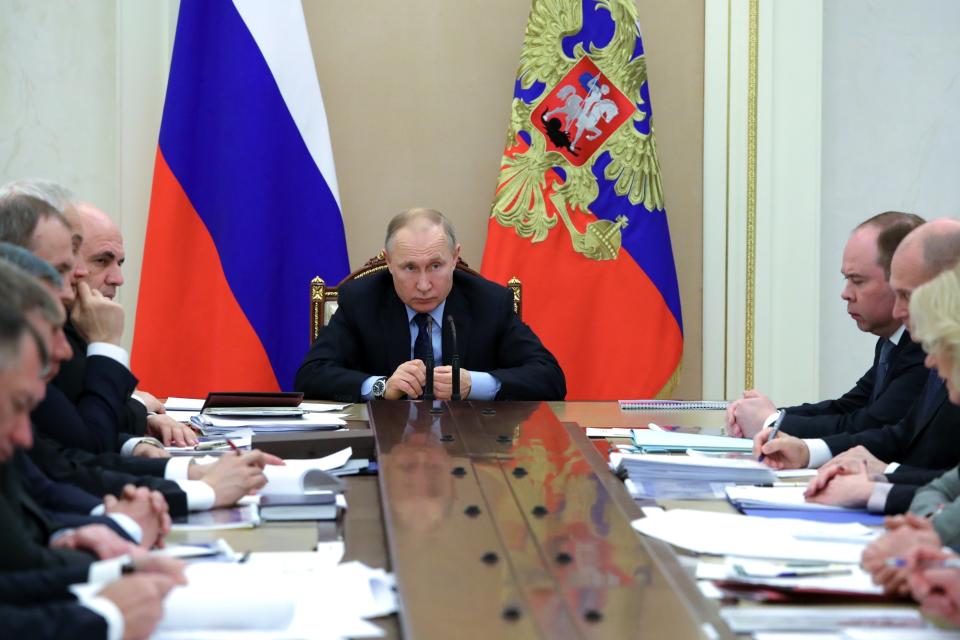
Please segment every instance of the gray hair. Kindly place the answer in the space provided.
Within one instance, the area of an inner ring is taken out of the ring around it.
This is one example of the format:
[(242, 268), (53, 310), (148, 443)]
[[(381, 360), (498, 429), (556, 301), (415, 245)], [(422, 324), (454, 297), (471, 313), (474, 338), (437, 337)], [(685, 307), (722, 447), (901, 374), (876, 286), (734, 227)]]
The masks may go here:
[(944, 271), (928, 282), (918, 287), (912, 294), (910, 302), (911, 333), (915, 340), (921, 341), (924, 351), (935, 355), (946, 354), (952, 362), (953, 368), (948, 372), (940, 371), (941, 375), (950, 377), (954, 384), (960, 383), (960, 313), (960, 264)]
[(45, 320), (56, 326), (61, 325), (65, 320), (63, 308), (59, 301), (55, 300), (41, 285), (24, 270), (4, 260), (0, 260), (0, 300), (13, 307), (23, 314), (27, 314), (33, 311), (38, 311)]
[(0, 302), (0, 372), (4, 372), (16, 366), (21, 350), (22, 339), (27, 330), (27, 324), (23, 315), (13, 307), (9, 306), (6, 302)]
[(405, 211), (393, 217), (388, 225), (384, 245), (388, 253), (391, 249), (391, 244), (394, 236), (401, 229), (412, 226), (415, 222), (422, 221), (434, 226), (441, 226), (447, 239), (451, 252), (455, 251), (457, 242), (454, 228), (451, 222), (441, 212), (426, 208), (414, 208)]
[(53, 266), (23, 247), (6, 242), (0, 241), (0, 258), (20, 268), (30, 275), (41, 280), (45, 281), (55, 288), (60, 289), (63, 284), (63, 279)]
[(55, 218), (73, 233), (72, 227), (62, 213), (53, 206), (44, 200), (31, 196), (19, 194), (12, 194), (0, 198), (0, 241), (8, 242), (32, 250), (32, 238), (39, 220), (51, 217)]
[(76, 202), (76, 197), (71, 190), (55, 182), (43, 179), (24, 179), (8, 183), (0, 188), (0, 199), (10, 196), (17, 195), (29, 196), (45, 202), (62, 214), (70, 206)]

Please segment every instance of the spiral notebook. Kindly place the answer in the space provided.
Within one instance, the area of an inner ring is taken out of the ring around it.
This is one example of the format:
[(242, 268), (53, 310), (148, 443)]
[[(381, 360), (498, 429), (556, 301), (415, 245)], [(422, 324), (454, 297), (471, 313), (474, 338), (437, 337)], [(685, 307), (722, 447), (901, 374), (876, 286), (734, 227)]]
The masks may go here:
[(618, 402), (621, 410), (726, 410), (728, 403), (725, 401), (718, 401), (700, 400), (694, 401), (672, 400), (640, 399), (638, 400), (619, 400)]

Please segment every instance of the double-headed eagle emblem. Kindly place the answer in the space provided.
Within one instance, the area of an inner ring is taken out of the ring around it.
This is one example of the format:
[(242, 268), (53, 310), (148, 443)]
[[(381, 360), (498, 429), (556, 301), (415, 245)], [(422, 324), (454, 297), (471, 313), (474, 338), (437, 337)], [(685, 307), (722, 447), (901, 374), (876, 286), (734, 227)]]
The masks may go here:
[(514, 98), (503, 163), (491, 216), (533, 243), (544, 241), (560, 218), (570, 234), (574, 250), (589, 259), (616, 260), (621, 246), (621, 229), (629, 225), (628, 215), (616, 215), (591, 221), (581, 233), (569, 216), (575, 210), (594, 216), (590, 207), (600, 193), (593, 166), (604, 157), (603, 177), (614, 182), (614, 192), (649, 211), (664, 209), (655, 141), (641, 94), (647, 75), (644, 55), (636, 55), (639, 35), (633, 0), (595, 0), (594, 11), (608, 11), (614, 27), (612, 38), (602, 47), (584, 38), (573, 47), (571, 56), (564, 51), (563, 41), (582, 32), (584, 23), (581, 0), (536, 0), (530, 13), (518, 75), (518, 97)]

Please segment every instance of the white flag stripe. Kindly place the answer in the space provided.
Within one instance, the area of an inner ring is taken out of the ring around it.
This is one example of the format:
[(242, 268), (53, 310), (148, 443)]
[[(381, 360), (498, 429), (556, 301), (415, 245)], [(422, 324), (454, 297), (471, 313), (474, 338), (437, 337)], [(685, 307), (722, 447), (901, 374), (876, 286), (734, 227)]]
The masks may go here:
[(300, 0), (233, 0), (236, 8), (253, 36), (275, 79), (285, 102), (315, 163), (323, 176), (340, 208), (341, 204), (325, 111)]

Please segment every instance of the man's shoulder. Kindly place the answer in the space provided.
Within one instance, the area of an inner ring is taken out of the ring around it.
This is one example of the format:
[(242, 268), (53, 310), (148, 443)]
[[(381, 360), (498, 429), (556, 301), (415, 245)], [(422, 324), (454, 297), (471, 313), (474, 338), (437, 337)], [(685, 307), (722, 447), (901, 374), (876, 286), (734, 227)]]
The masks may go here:
[(383, 268), (383, 270), (365, 275), (345, 282), (338, 287), (339, 295), (341, 298), (345, 295), (350, 298), (365, 298), (372, 295), (382, 294), (385, 291), (393, 291), (392, 279), (388, 270)]

